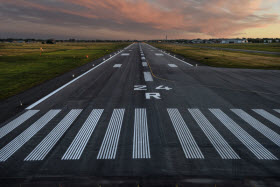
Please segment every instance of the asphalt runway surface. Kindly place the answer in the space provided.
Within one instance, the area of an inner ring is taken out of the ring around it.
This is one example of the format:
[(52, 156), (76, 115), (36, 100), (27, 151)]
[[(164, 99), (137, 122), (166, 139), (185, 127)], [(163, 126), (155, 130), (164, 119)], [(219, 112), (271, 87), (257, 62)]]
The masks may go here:
[(135, 177), (165, 179), (203, 178), (229, 180), (260, 179), (264, 181), (271, 178), (276, 179), (280, 176), (280, 71), (215, 68), (199, 66), (143, 43), (135, 43), (103, 61), (98, 61), (88, 70), (27, 106), (25, 110), (6, 120), (0, 126), (0, 179), (3, 183), (12, 179), (16, 181), (23, 181), (29, 178), (38, 178), (48, 180), (75, 178), (89, 178), (94, 177), (100, 179), (115, 177), (130, 179)]

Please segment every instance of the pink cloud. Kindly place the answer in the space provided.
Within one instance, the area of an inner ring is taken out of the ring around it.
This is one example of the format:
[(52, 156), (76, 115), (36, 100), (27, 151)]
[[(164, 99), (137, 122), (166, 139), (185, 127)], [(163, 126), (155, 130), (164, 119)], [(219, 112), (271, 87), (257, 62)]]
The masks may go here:
[[(151, 1), (147, 0), (69, 0), (44, 1), (44, 4), (40, 1), (17, 0), (9, 1), (0, 0), (3, 5), (11, 5), (19, 9), (21, 14), (28, 16), (32, 15), (42, 19), (50, 24), (72, 23), (78, 25), (84, 25), (93, 28), (101, 28), (121, 31), (124, 32), (134, 32), (136, 36), (139, 33), (147, 32), (147, 36), (151, 34), (155, 35), (165, 32), (177, 32), (196, 33), (216, 37), (225, 37), (234, 35), (236, 33), (249, 28), (261, 27), (278, 22), (278, 15), (261, 12), (262, 8), (261, 6), (264, 0), (195, 0), (191, 1), (177, 0), (155, 0)], [(277, 3), (273, 0), (269, 0), (270, 3)], [(17, 19), (24, 19), (17, 15)], [(52, 15), (57, 15), (54, 20)]]

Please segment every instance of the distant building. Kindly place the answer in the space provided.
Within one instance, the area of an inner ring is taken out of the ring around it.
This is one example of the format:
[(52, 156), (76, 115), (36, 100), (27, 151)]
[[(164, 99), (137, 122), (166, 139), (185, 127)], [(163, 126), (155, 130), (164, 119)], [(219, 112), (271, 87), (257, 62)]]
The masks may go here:
[(193, 39), (195, 40), (191, 40), (191, 44), (192, 43), (196, 44), (203, 43), (203, 40), (199, 39)]
[(236, 43), (248, 43), (248, 40), (246, 39), (221, 39), (220, 43), (225, 44), (230, 44), (233, 43), (231, 44)]

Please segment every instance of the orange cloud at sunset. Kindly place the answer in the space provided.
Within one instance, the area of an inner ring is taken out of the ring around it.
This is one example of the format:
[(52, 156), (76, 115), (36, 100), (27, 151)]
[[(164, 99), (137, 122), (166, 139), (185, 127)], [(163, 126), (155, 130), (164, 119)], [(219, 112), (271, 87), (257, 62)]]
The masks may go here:
[[(151, 39), (163, 37), (166, 33), (171, 38), (188, 38), (239, 37), (269, 37), (264, 31), (265, 27), (270, 27), (270, 37), (279, 37), (279, 19), (280, 5), (279, 1), (271, 0), (195, 0), (121, 0), (57, 0), (49, 1), (45, 0), (39, 1), (18, 0), (8, 1), (0, 0), (1, 18), (1, 22), (5, 24), (0, 37), (12, 32), (16, 35), (14, 30), (12, 24), (29, 24), (33, 27), (30, 31), (26, 28), (23, 29), (26, 36), (30, 32), (34, 34), (34, 29), (37, 35), (41, 35), (47, 37), (66, 37), (89, 38), (100, 37), (101, 33), (108, 33), (101, 36), (105, 39)], [(42, 29), (42, 24), (45, 29), (48, 25), (50, 30)], [(51, 33), (56, 33), (55, 36)]]

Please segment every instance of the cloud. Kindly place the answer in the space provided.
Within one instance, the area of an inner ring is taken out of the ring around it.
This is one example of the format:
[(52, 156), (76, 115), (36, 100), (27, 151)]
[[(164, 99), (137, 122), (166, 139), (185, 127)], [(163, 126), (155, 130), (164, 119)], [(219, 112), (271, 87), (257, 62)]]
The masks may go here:
[[(61, 35), (66, 34), (62, 32), (66, 29), (72, 29), (68, 35), (80, 37), (95, 37), (100, 36), (100, 32), (107, 33), (103, 37), (118, 39), (120, 36), (123, 40), (127, 36), (131, 37), (130, 39), (159, 38), (158, 36), (167, 34), (179, 37), (193, 36), (220, 37), (229, 37), (241, 32), (246, 29), (262, 27), (279, 22), (278, 14), (269, 14), (269, 9), (265, 11), (262, 8), (262, 4), (265, 0), (178, 0), (138, 0), (43, 0), (39, 1), (25, 0), (16, 0), (10, 1), (0, 0), (0, 22), (6, 21), (5, 30), (7, 32), (12, 25), (6, 22), (10, 19), (10, 23), (18, 24), (29, 23), (34, 27), (29, 30), (34, 33), (34, 28), (43, 34), (54, 33), (57, 29), (57, 35)], [(44, 29), (49, 25), (51, 30), (42, 30), (39, 25), (44, 25)], [(271, 5), (278, 3), (273, 0), (269, 0)], [(27, 27), (24, 32), (28, 32)]]

